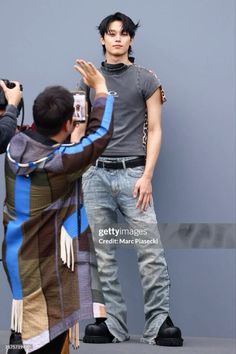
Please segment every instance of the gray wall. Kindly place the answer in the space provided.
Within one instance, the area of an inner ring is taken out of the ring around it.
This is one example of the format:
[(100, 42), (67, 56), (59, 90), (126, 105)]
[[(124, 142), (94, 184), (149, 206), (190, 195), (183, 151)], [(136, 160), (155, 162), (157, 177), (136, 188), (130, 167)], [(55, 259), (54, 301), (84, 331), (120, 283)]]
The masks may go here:
[[(98, 65), (102, 59), (102, 53), (95, 27), (103, 17), (118, 10), (127, 13), (136, 21), (141, 19), (141, 27), (138, 31), (133, 48), (137, 63), (155, 71), (162, 80), (168, 99), (163, 111), (163, 144), (154, 179), (154, 198), (159, 222), (178, 223), (235, 223), (235, 17), (235, 0), (174, 0), (120, 1), (118, 8), (114, 2), (103, 0), (93, 2), (48, 0), (34, 1), (30, 0), (16, 1), (10, 0), (6, 1), (0, 0), (1, 28), (0, 76), (11, 79), (17, 79), (23, 83), (26, 108), (26, 122), (31, 122), (31, 107), (34, 98), (46, 85), (61, 84), (71, 89), (75, 87), (79, 78), (72, 68), (75, 59), (81, 57), (92, 61)], [(167, 258), (172, 281), (171, 300), (172, 317), (182, 327), (184, 335), (199, 336), (217, 336), (234, 337), (235, 330), (235, 250), (173, 250), (167, 250)], [(141, 333), (143, 324), (142, 298), (136, 266), (135, 254), (130, 250), (121, 250), (118, 255), (121, 265), (120, 273), (129, 309), (129, 321), (131, 333)], [(3, 270), (0, 264), (1, 299), (0, 306), (0, 330), (9, 328), (10, 294)], [(0, 204), (3, 204), (4, 194), (3, 169), (0, 170)], [(0, 163), (3, 167), (3, 157), (0, 157)]]

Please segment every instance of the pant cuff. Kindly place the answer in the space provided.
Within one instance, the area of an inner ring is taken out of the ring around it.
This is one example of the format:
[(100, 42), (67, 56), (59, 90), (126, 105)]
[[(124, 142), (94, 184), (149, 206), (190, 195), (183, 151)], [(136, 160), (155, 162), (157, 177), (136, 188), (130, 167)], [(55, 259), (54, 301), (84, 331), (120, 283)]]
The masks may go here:
[(142, 338), (140, 340), (141, 343), (152, 344), (156, 344), (155, 339), (157, 337), (159, 330), (161, 326), (168, 316), (170, 314), (166, 313), (168, 314), (161, 314), (156, 317), (155, 321), (152, 321), (152, 329), (147, 330), (146, 333), (144, 333)]
[(105, 322), (111, 334), (114, 336), (113, 343), (115, 343), (127, 341), (131, 338), (130, 337), (127, 332), (127, 335), (126, 333), (122, 333), (116, 328), (109, 323), (109, 320), (106, 320)]

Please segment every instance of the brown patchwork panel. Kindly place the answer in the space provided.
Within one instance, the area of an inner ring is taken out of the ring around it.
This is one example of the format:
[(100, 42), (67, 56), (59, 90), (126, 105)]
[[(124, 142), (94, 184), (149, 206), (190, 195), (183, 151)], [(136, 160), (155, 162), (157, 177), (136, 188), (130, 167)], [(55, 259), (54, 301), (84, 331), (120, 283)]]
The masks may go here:
[(32, 185), (31, 183), (30, 196), (30, 215), (34, 215), (40, 212), (46, 208), (50, 205), (52, 200), (51, 195), (51, 190), (49, 186), (40, 186)]
[(55, 226), (55, 222), (57, 211), (55, 210), (48, 210), (50, 211), (43, 212), (41, 215), (38, 232), (38, 242), (39, 258), (43, 258), (51, 256), (55, 254), (56, 247), (55, 244), (55, 238), (57, 234), (56, 231)]
[[(44, 331), (48, 330), (47, 306), (44, 295), (41, 288), (40, 288), (30, 295), (25, 297), (23, 300), (23, 320), (22, 337), (24, 341), (38, 335)], [(27, 321), (24, 321), (24, 318), (27, 318)]]
[(19, 259), (19, 267), (21, 283), (22, 287), (23, 297), (28, 296), (36, 291), (40, 286), (41, 288), (41, 277), (38, 263), (38, 259), (33, 259), (23, 260), (20, 256)]
[(62, 296), (64, 307), (64, 316), (67, 317), (71, 315), (75, 310), (80, 308), (79, 286), (78, 281), (78, 274), (77, 270), (78, 266), (76, 265), (75, 264), (75, 269), (76, 270), (72, 271), (65, 265), (63, 265), (61, 260), (58, 260), (59, 263), (60, 281), (61, 286), (62, 290)]
[(22, 225), (22, 231), (24, 238), (23, 236), (22, 244), (20, 252), (20, 255), (24, 261), (29, 259), (33, 260), (38, 258), (38, 251), (39, 253), (38, 246), (38, 233), (39, 229), (41, 226), (41, 214), (36, 215), (38, 216), (33, 217), (27, 221)]
[(67, 176), (64, 174), (58, 174), (48, 173), (48, 176), (51, 193), (52, 203), (66, 194), (70, 194), (73, 188), (74, 187), (69, 184), (68, 183)]
[(89, 228), (87, 228), (84, 232), (80, 234), (79, 239), (79, 250), (82, 251), (90, 251), (90, 248), (89, 237), (92, 237), (91, 233)]
[(39, 265), (41, 277), (41, 285), (42, 289), (47, 305), (47, 310), (49, 325), (50, 328), (59, 323), (63, 318), (63, 308), (62, 303), (60, 283), (60, 279), (59, 274), (57, 270), (57, 259), (54, 255), (50, 257), (39, 259)]

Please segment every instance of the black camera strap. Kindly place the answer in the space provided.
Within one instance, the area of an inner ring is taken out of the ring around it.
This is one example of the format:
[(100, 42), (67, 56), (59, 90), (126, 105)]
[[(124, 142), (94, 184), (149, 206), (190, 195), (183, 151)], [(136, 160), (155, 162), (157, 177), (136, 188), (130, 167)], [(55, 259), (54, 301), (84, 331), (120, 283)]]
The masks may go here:
[(24, 123), (25, 110), (24, 105), (24, 101), (22, 97), (21, 102), (21, 116), (20, 131), (22, 127), (23, 127)]

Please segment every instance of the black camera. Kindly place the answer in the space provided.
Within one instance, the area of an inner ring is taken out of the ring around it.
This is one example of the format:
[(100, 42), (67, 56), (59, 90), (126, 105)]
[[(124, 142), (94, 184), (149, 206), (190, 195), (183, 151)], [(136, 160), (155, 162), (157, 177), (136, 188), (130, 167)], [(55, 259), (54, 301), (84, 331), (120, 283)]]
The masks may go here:
[[(8, 103), (5, 96), (4, 92), (1, 86), (0, 87), (0, 108), (4, 108), (6, 107)], [(5, 79), (1, 79), (5, 84), (7, 88), (11, 89), (15, 87), (15, 83), (11, 82), (10, 81)], [(19, 113), (23, 105), (23, 99), (21, 99), (21, 100), (17, 108), (18, 108)], [(20, 90), (23, 91), (23, 87), (24, 86), (20, 85)]]

